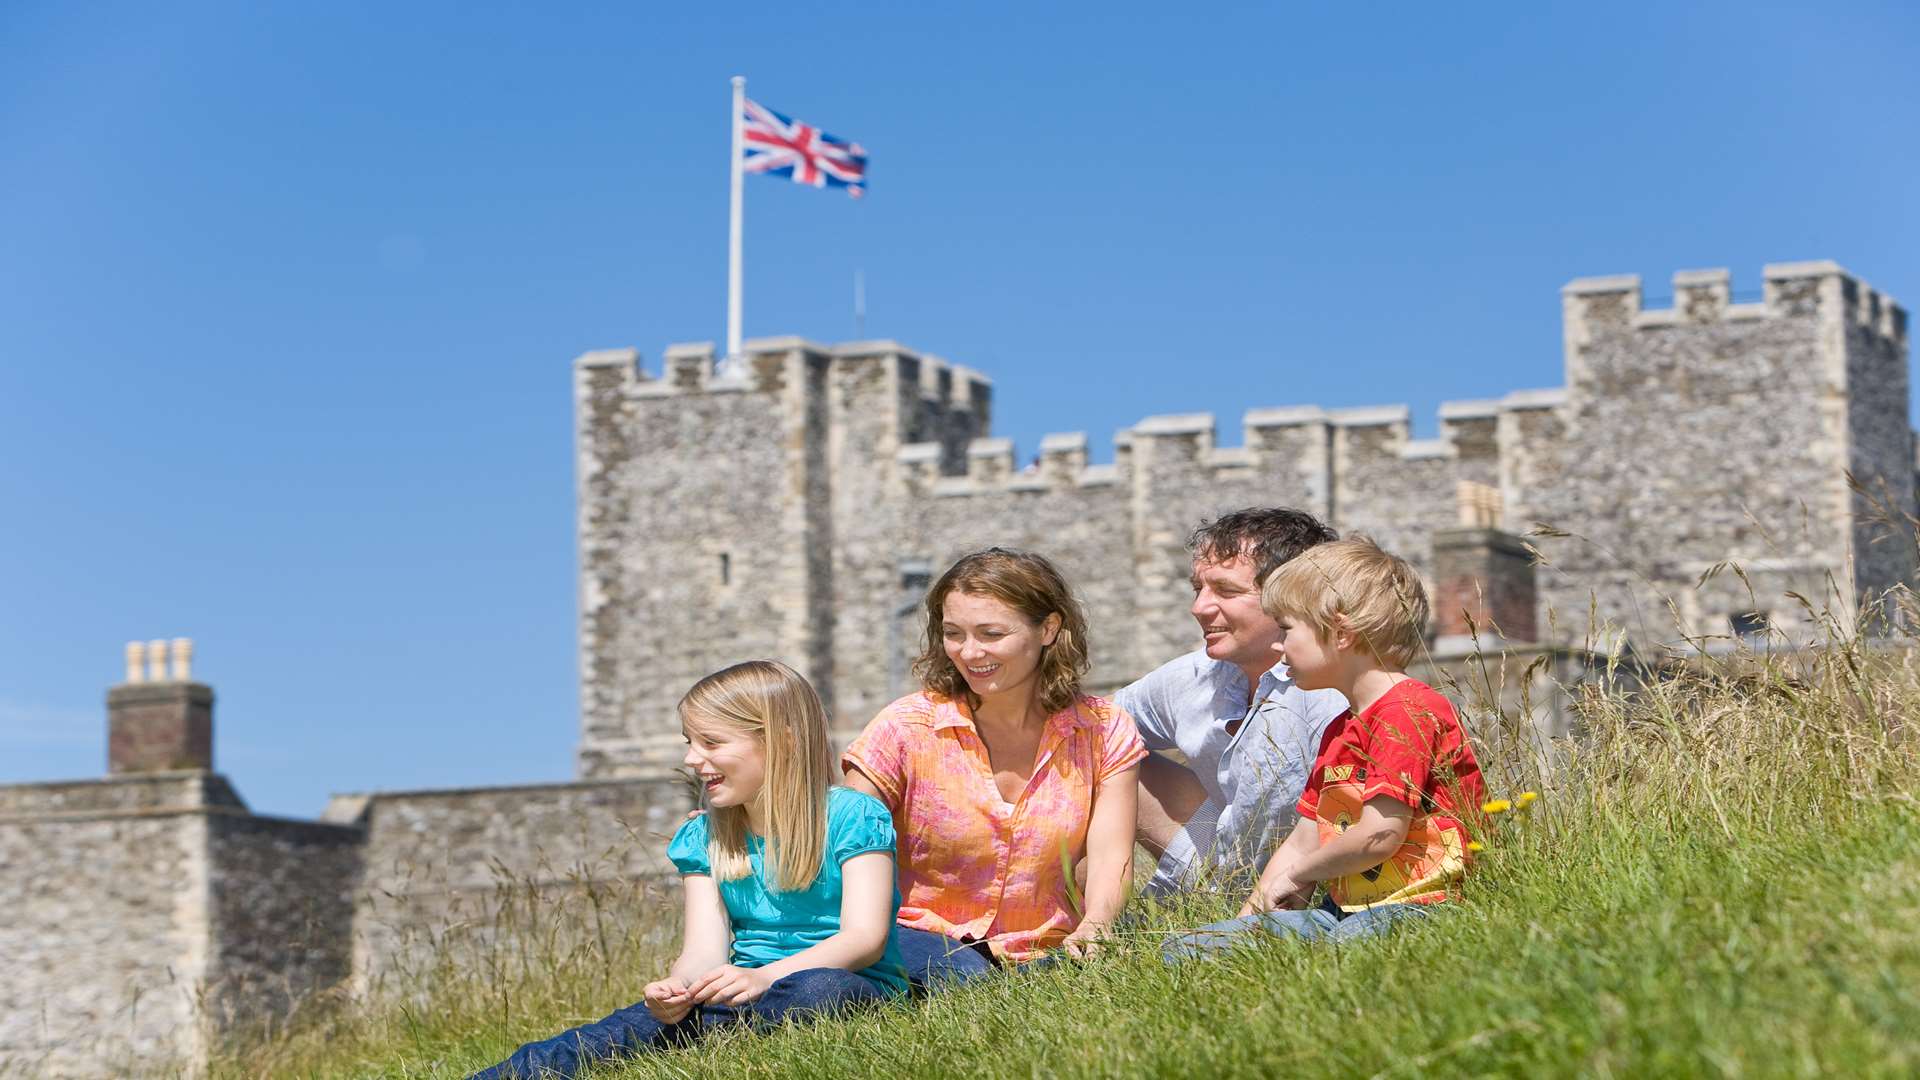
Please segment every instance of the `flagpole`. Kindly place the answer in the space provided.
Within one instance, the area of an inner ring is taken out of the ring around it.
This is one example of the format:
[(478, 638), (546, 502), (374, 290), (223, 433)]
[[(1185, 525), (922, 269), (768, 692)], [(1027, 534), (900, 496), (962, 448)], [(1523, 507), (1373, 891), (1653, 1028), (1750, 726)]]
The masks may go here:
[(743, 122), (745, 95), (745, 77), (735, 76), (731, 78), (732, 95), (731, 135), (728, 306), (727, 347), (720, 371), (724, 374), (741, 374), (743, 283)]
[(856, 268), (854, 276), (854, 300), (855, 340), (865, 340), (865, 318), (866, 314), (865, 291), (863, 270)]

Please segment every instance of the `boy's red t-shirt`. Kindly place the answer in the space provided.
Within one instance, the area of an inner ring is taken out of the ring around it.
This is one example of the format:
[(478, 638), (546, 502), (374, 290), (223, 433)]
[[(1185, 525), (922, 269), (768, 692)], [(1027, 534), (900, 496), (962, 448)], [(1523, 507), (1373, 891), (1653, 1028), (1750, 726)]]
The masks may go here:
[(1398, 683), (1357, 717), (1349, 709), (1329, 724), (1298, 807), (1300, 814), (1317, 822), (1322, 846), (1358, 820), (1365, 801), (1385, 795), (1414, 808), (1415, 813), (1402, 846), (1379, 867), (1328, 881), (1331, 898), (1344, 910), (1352, 911), (1390, 902), (1434, 903), (1446, 900), (1449, 886), (1458, 884), (1467, 866), (1469, 833), (1459, 815), (1483, 802), (1486, 791), (1477, 761), (1453, 708), (1444, 695), (1411, 677)]

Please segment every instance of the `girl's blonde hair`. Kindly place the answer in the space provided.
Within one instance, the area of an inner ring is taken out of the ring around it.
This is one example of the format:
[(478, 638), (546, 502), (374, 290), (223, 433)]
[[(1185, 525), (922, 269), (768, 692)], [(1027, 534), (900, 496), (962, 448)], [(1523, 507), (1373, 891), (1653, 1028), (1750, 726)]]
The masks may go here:
[(1381, 549), (1371, 538), (1358, 534), (1347, 539), (1313, 546), (1277, 568), (1262, 586), (1261, 608), (1272, 618), (1305, 620), (1327, 641), (1339, 630), (1352, 631), (1360, 647), (1391, 669), (1404, 670), (1424, 648), (1429, 612), (1427, 596), (1418, 575), (1406, 561)]
[[(789, 892), (809, 887), (819, 873), (825, 848), (828, 790), (833, 780), (825, 711), (812, 686), (792, 668), (773, 660), (754, 660), (728, 667), (700, 679), (682, 698), (678, 707), (683, 726), (692, 734), (746, 734), (760, 743), (765, 757), (764, 781), (754, 800), (766, 827), (764, 861), (773, 888)], [(716, 881), (737, 880), (751, 875), (744, 805), (709, 809), (709, 856)]]

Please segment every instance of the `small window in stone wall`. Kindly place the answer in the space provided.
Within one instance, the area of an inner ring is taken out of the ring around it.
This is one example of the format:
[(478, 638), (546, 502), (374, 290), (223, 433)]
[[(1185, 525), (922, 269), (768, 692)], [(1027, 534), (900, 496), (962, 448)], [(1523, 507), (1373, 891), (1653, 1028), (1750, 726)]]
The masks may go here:
[(732, 585), (732, 570), (730, 553), (721, 551), (718, 555), (718, 567), (719, 583), (723, 586)]
[(1730, 629), (1735, 637), (1745, 642), (1755, 643), (1763, 640), (1772, 626), (1772, 621), (1768, 612), (1758, 611), (1735, 612), (1729, 616)]

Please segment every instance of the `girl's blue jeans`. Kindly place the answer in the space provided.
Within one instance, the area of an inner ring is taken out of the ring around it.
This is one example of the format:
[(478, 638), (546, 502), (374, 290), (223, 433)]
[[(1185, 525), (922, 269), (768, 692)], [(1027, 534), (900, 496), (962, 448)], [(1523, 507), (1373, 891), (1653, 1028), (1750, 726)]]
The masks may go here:
[(1428, 915), (1430, 905), (1407, 903), (1386, 904), (1348, 913), (1328, 901), (1315, 908), (1273, 911), (1226, 920), (1175, 936), (1163, 945), (1163, 957), (1169, 962), (1200, 956), (1246, 943), (1251, 935), (1264, 933), (1307, 940), (1324, 940), (1336, 943), (1381, 933), (1397, 920)]
[(689, 1043), (714, 1028), (743, 1024), (758, 1028), (774, 1027), (786, 1020), (820, 1014), (863, 1002), (883, 1000), (885, 994), (864, 976), (838, 968), (815, 968), (801, 971), (775, 981), (760, 999), (742, 1007), (699, 1005), (677, 1024), (663, 1025), (639, 1002), (600, 1020), (518, 1048), (507, 1060), (473, 1075), (469, 1080), (545, 1080), (550, 1077), (570, 1078), (593, 1062), (632, 1056)]

